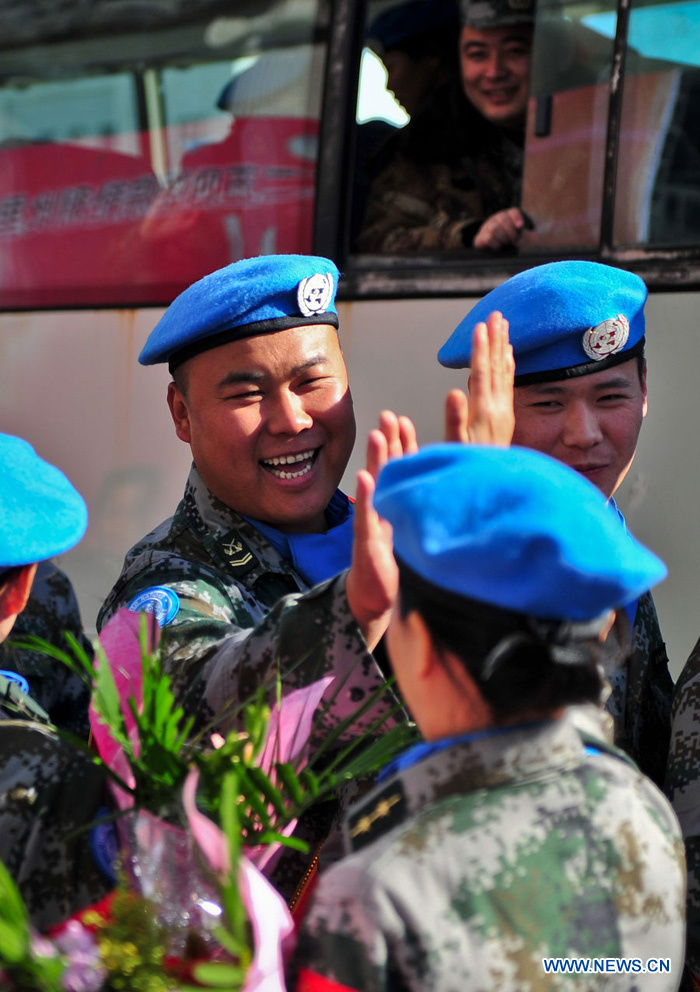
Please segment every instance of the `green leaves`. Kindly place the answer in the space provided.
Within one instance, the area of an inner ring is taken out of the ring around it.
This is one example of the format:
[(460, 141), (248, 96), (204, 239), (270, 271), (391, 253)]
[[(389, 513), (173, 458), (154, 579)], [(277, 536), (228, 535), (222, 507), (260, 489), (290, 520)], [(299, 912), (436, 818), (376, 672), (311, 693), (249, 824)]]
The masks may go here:
[[(226, 709), (226, 726), (236, 726), (224, 736), (194, 733), (194, 721), (177, 702), (158, 650), (149, 649), (149, 617), (141, 616), (137, 644), (133, 636), (124, 639), (121, 656), (108, 658), (100, 643), (95, 644), (95, 665), (73, 636), (66, 635), (69, 652), (29, 636), (18, 645), (45, 654), (66, 665), (92, 684), (92, 703), (99, 725), (93, 729), (105, 761), (95, 756), (85, 743), (63, 734), (87, 750), (119, 786), (133, 796), (134, 805), (176, 825), (186, 825), (181, 799), (184, 782), (194, 766), (199, 773), (197, 806), (220, 826), (229, 850), (231, 871), (218, 879), (223, 916), (214, 936), (231, 960), (194, 965), (193, 977), (212, 992), (224, 989), (240, 992), (252, 958), (250, 925), (240, 889), (239, 872), (244, 848), (281, 844), (305, 853), (309, 845), (291, 835), (291, 824), (316, 803), (332, 799), (349, 779), (370, 777), (416, 738), (388, 683), (378, 687), (354, 712), (338, 722), (334, 704), (344, 685), (336, 683), (333, 698), (320, 705), (331, 680), (327, 675), (309, 684), (309, 671), (286, 673), (307, 687), (283, 694), (281, 670), (247, 700), (233, 703)], [(41, 991), (58, 988), (62, 965), (60, 958), (41, 958), (32, 952), (28, 917), (20, 896), (0, 864), (0, 964), (35, 977), (18, 987)], [(368, 715), (381, 706), (382, 715), (372, 720)], [(387, 724), (398, 716), (398, 723), (387, 731)], [(272, 727), (275, 741), (267, 742)], [(270, 710), (271, 699), (279, 709)]]
[(53, 992), (60, 987), (60, 979), (65, 967), (64, 962), (56, 955), (44, 955), (33, 950), (28, 913), (18, 889), (4, 865), (0, 861), (0, 964), (17, 988), (34, 992)]

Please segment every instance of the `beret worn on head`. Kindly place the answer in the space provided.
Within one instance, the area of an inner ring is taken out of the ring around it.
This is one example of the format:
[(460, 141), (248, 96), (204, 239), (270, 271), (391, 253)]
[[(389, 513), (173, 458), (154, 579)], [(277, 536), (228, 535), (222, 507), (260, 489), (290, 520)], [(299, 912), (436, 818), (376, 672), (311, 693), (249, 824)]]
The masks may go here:
[(462, 0), (461, 7), (462, 24), (479, 29), (512, 25), (530, 25), (534, 23), (534, 0)]
[(664, 563), (630, 536), (617, 514), (594, 485), (563, 464), (540, 453), (517, 447), (508, 449), (473, 445), (445, 444), (426, 447), (415, 455), (390, 461), (380, 474), (374, 501), (377, 511), (392, 524), (395, 556), (430, 583), (455, 594), (543, 620), (580, 622), (594, 620), (609, 610), (627, 604), (666, 576)]
[(0, 569), (35, 563), (66, 551), (75, 545), (83, 535), (87, 526), (87, 510), (84, 500), (59, 469), (41, 459), (26, 441), (9, 435), (0, 434), (0, 461), (2, 468), (0, 475)]
[(299, 326), (326, 324), (338, 327), (335, 297), (339, 273), (333, 261), (320, 257), (295, 255), (267, 255), (239, 261), (214, 272), (191, 285), (174, 300), (149, 336), (139, 356), (139, 363), (146, 365), (169, 362), (171, 370), (195, 354), (235, 340)]
[(438, 353), (439, 363), (450, 368), (462, 368), (470, 365), (473, 327), (494, 311), (500, 311), (508, 321), (516, 365), (516, 386), (531, 382), (557, 380), (600, 371), (628, 360), (642, 351), (645, 331), (644, 306), (648, 292), (643, 281), (633, 273), (603, 264), (586, 261), (561, 261), (538, 266), (519, 273), (486, 295), (465, 317)]

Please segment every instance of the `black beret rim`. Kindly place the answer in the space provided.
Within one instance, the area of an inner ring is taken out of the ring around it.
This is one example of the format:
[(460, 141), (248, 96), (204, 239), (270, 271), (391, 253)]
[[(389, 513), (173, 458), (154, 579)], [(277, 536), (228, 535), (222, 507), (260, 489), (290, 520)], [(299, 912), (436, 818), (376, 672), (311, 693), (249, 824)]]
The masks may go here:
[(603, 371), (621, 364), (642, 354), (645, 344), (645, 335), (632, 348), (612, 354), (599, 361), (593, 360), (577, 365), (558, 369), (527, 373), (521, 375), (515, 374), (514, 383), (516, 387), (539, 383), (565, 380)]
[[(326, 324), (338, 328), (339, 324), (338, 315), (331, 310), (311, 316), (285, 316), (227, 327), (216, 333), (199, 339), (171, 354), (167, 360), (170, 374), (190, 358), (198, 354), (234, 341), (296, 327), (320, 325)], [(149, 364), (156, 364), (158, 359)]]

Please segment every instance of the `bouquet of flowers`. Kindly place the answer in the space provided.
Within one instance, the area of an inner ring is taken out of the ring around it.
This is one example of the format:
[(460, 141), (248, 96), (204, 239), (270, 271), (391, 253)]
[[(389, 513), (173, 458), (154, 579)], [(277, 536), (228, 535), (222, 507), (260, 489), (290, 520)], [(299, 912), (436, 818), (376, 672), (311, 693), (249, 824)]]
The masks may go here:
[(343, 782), (374, 773), (408, 744), (413, 731), (401, 720), (386, 731), (384, 714), (363, 738), (351, 736), (353, 722), (373, 707), (388, 687), (381, 688), (349, 719), (340, 723), (311, 755), (306, 747), (315, 721), (324, 711), (333, 678), (324, 677), (283, 697), (279, 680), (237, 706), (235, 728), (224, 736), (207, 730), (193, 733), (193, 722), (176, 703), (169, 676), (162, 669), (154, 618), (122, 611), (114, 617), (97, 642), (95, 665), (67, 633), (71, 654), (29, 637), (20, 646), (42, 650), (83, 673), (92, 683), (91, 721), (96, 758), (108, 772), (114, 803), (101, 823), (116, 822), (119, 845), (116, 890), (102, 903), (88, 908), (47, 936), (34, 934), (19, 891), (0, 864), (0, 984), (7, 989), (88, 992), (203, 988), (255, 992), (283, 992), (282, 943), (294, 927), (287, 906), (262, 873), (282, 845), (303, 850), (306, 845), (292, 834), (296, 821), (312, 804), (333, 796)]

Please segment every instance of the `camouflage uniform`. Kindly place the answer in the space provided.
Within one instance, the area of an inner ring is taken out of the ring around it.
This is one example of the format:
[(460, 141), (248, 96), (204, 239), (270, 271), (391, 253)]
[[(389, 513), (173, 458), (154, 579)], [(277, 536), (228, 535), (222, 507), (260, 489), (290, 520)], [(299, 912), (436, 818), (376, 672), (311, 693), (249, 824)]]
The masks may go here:
[(689, 969), (700, 979), (700, 640), (692, 650), (677, 682), (673, 705), (671, 739), (666, 780), (666, 791), (679, 818), (685, 842), (688, 871), (688, 888), (687, 915), (688, 933), (686, 959)]
[[(222, 730), (232, 725), (231, 708), (248, 698), (280, 670), (283, 688), (292, 689), (333, 673), (342, 683), (330, 708), (322, 721), (318, 721), (308, 744), (312, 751), (338, 721), (354, 713), (371, 692), (385, 683), (382, 675), (365, 642), (348, 605), (343, 574), (309, 590), (307, 583), (253, 526), (212, 495), (193, 465), (182, 501), (173, 515), (128, 552), (122, 573), (97, 618), (100, 630), (118, 608), (129, 605), (139, 593), (156, 586), (165, 587), (178, 595), (181, 607), (170, 623), (163, 627), (161, 644), (167, 667), (173, 677), (175, 692), (190, 713), (196, 714), (200, 726), (213, 722)], [(275, 882), (288, 895), (296, 886), (292, 880), (306, 864), (296, 859), (296, 867), (275, 869)], [(322, 818), (310, 826), (308, 838), (315, 844), (329, 829), (326, 811), (319, 810), (313, 815)], [(389, 703), (381, 703), (355, 724), (354, 731), (360, 735), (369, 723), (385, 712)]]
[(31, 696), (48, 714), (55, 725), (86, 739), (89, 734), (88, 708), (90, 697), (90, 688), (67, 667), (40, 652), (28, 651), (13, 647), (12, 642), (28, 634), (35, 635), (64, 650), (69, 650), (63, 635), (68, 630), (77, 638), (88, 655), (92, 657), (92, 648), (83, 631), (76, 597), (68, 577), (49, 561), (39, 563), (27, 606), (17, 619), (11, 633), (10, 639), (0, 645), (0, 668), (18, 673), (26, 678)]
[[(594, 988), (673, 990), (679, 981), (684, 942), (684, 867), (682, 841), (674, 815), (662, 794), (619, 753), (586, 746), (570, 722), (556, 721), (479, 733), (434, 752), (382, 783), (349, 817), (346, 830), (353, 853), (321, 878), (299, 941), (296, 963), (302, 969), (298, 991), (346, 988), (372, 992), (389, 989), (428, 992)], [(638, 975), (568, 977), (545, 975), (543, 957), (671, 957), (672, 973), (644, 983)]]
[(31, 699), (10, 685), (12, 696), (0, 709), (0, 858), (17, 884), (26, 903), (32, 924), (41, 930), (54, 926), (81, 909), (100, 900), (113, 886), (97, 865), (91, 850), (91, 834), (86, 829), (70, 837), (73, 831), (92, 823), (104, 801), (104, 775), (87, 756), (56, 736), (41, 720), (42, 714)]
[[(651, 593), (647, 592), (639, 598), (632, 634), (632, 643), (624, 663), (605, 672), (613, 689), (605, 707), (614, 718), (614, 743), (632, 757), (641, 770), (659, 786), (663, 787), (669, 744), (673, 683), (668, 668), (668, 659)], [(609, 638), (610, 645), (628, 641), (626, 622), (621, 614)]]
[[(459, 82), (452, 82), (438, 89), (405, 128), (378, 149), (374, 157), (382, 163), (370, 187), (364, 219), (355, 247), (361, 251), (399, 252), (462, 249), (470, 246), (483, 221), (497, 211), (519, 205), (523, 162), (523, 136), (521, 132), (496, 127), (484, 119), (464, 96)], [(371, 157), (367, 169), (373, 170)]]

